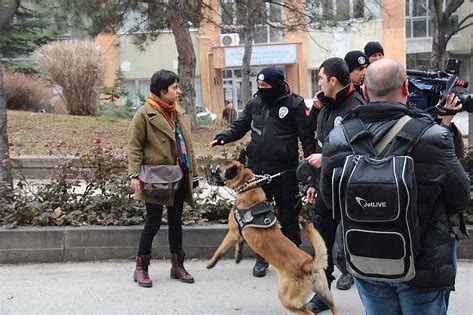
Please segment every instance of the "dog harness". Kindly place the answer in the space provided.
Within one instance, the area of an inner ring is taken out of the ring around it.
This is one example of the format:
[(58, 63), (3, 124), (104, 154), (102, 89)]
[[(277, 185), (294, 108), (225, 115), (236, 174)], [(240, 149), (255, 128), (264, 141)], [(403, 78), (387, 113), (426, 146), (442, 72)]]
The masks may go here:
[(249, 208), (239, 209), (235, 207), (233, 210), (235, 220), (239, 226), (240, 234), (244, 228), (249, 227), (264, 228), (268, 228), (272, 226), (276, 223), (277, 219), (275, 214), (271, 206), (268, 202), (261, 202)]

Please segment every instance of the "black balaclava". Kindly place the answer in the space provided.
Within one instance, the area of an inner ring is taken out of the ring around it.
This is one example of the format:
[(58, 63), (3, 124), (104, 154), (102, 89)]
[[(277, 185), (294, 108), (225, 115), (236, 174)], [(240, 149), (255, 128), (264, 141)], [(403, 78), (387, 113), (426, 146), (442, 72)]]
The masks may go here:
[(284, 95), (288, 94), (288, 89), (287, 91), (284, 75), (282, 70), (275, 67), (267, 67), (262, 70), (257, 76), (257, 80), (261, 80), (266, 82), (272, 86), (272, 88), (266, 88), (264, 89), (258, 88), (258, 93), (262, 98), (264, 102), (268, 104), (272, 104), (275, 100)]

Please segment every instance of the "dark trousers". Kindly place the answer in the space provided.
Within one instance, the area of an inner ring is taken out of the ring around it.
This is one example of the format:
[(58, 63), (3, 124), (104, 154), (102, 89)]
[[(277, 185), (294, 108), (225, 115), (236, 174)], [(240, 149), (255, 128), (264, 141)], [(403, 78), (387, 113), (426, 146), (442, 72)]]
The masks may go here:
[(333, 247), (333, 251), (334, 263), (340, 271), (344, 274), (348, 273), (346, 265), (346, 260), (343, 241), (343, 235), (341, 223), (340, 223), (337, 228), (336, 234), (335, 243)]
[[(179, 254), (182, 250), (182, 217), (184, 197), (184, 185), (181, 185), (181, 188), (175, 193), (173, 206), (167, 206), (168, 230), (168, 237), (171, 253)], [(151, 255), (151, 251), (153, 239), (160, 229), (163, 211), (163, 205), (158, 204), (146, 203), (146, 220), (144, 228), (141, 235), (139, 246), (138, 255)]]
[(281, 229), (284, 235), (289, 238), (292, 242), (298, 246), (301, 244), (301, 238), (298, 217), (301, 207), (298, 182), (295, 174), (289, 173), (291, 174), (284, 174), (272, 180), (272, 182), (263, 186), (262, 187), (267, 197), (268, 201), (275, 200), (278, 214), (276, 214), (281, 225)]
[(316, 199), (314, 207), (312, 220), (315, 227), (321, 235), (325, 242), (327, 250), (328, 258), (328, 265), (325, 270), (329, 286), (334, 279), (335, 279), (333, 275), (334, 267), (332, 251), (335, 241), (338, 222), (332, 218), (332, 214), (331, 209), (328, 209), (325, 204), (320, 197)]

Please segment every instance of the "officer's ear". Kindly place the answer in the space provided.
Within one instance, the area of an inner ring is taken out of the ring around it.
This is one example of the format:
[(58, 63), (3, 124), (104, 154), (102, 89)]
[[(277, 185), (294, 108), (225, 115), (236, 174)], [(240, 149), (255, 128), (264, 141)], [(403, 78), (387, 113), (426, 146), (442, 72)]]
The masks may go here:
[(370, 98), (368, 90), (365, 83), (364, 85), (363, 83), (363, 85), (362, 89), (364, 98), (368, 101), (370, 101)]

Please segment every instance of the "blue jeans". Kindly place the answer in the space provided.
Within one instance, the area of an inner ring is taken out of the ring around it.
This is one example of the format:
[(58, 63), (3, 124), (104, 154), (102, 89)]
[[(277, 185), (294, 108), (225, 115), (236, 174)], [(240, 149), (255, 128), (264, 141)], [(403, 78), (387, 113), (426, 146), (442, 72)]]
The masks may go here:
[(449, 296), (451, 290), (444, 290), (429, 292), (418, 291), (416, 288), (401, 282), (383, 282), (366, 280), (355, 277), (355, 282), (358, 292), (367, 315), (376, 315), (380, 314), (387, 315), (399, 315), (397, 314), (410, 315), (431, 314), (440, 315), (447, 314)]

